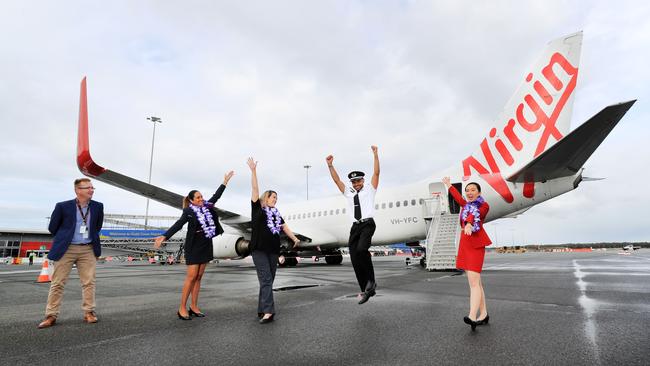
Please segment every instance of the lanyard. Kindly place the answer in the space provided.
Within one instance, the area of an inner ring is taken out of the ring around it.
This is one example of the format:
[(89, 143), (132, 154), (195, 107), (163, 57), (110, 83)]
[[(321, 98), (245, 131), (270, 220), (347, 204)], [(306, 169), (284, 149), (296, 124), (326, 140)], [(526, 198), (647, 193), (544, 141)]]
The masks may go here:
[(85, 214), (84, 213), (78, 201), (77, 202), (77, 207), (80, 214), (81, 215), (84, 226), (87, 226), (87, 218), (89, 211), (89, 203)]

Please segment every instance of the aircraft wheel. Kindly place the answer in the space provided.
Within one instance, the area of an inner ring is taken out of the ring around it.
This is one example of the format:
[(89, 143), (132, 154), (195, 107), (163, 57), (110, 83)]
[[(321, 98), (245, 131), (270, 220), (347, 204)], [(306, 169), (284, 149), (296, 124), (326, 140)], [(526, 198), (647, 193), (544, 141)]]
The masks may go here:
[(328, 255), (325, 258), (327, 264), (332, 265), (338, 265), (342, 263), (343, 259), (342, 255), (339, 252), (338, 254)]

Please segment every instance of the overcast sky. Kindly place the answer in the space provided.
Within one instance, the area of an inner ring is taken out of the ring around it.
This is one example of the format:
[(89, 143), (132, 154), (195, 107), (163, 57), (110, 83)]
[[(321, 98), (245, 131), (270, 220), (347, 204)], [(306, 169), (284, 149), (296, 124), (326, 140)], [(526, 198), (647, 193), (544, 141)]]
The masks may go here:
[[(650, 6), (647, 2), (605, 1), (484, 2), (462, 1), (4, 1), (0, 17), (0, 129), (0, 228), (44, 229), (55, 202), (73, 198), (72, 181), (81, 175), (75, 163), (80, 80), (88, 76), (91, 153), (95, 161), (106, 168), (147, 181), (153, 128), (147, 116), (159, 116), (164, 122), (157, 127), (152, 183), (181, 194), (197, 188), (208, 196), (232, 168), (236, 173), (220, 203), (223, 208), (247, 214), (251, 179), (244, 160), (251, 155), (258, 159), (261, 189), (273, 188), (280, 192), (279, 205), (305, 199), (305, 164), (309, 164), (310, 198), (337, 195), (323, 158), (332, 152), (339, 171), (371, 170), (370, 144), (379, 144), (383, 187), (394, 186), (429, 177), (439, 179), (438, 173), (472, 153), (548, 41), (583, 29), (584, 33), (581, 62), (572, 120), (573, 129), (607, 105), (633, 99), (639, 100), (586, 164), (586, 176), (607, 178), (603, 181), (582, 183), (578, 189), (537, 206), (515, 219), (503, 219), (487, 225), (497, 244), (620, 241), (650, 241), (648, 232), (650, 133), (647, 102), (650, 58)], [(96, 181), (95, 199), (104, 202), (106, 213), (144, 214), (146, 199)], [(153, 202), (149, 214), (178, 215), (178, 210)]]

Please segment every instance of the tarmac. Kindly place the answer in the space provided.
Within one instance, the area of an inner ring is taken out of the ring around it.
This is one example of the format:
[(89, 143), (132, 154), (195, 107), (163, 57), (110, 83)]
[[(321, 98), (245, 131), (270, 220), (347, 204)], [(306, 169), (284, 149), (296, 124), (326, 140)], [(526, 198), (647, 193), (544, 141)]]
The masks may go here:
[(39, 330), (36, 325), (43, 319), (49, 284), (35, 283), (41, 267), (21, 265), (0, 265), (0, 365), (204, 365), (453, 365), (650, 365), (650, 250), (642, 249), (625, 256), (611, 250), (586, 253), (562, 253), (488, 254), (482, 275), (491, 322), (474, 332), (461, 320), (468, 312), (468, 288), (466, 275), (449, 272), (428, 272), (417, 265), (406, 266), (404, 257), (376, 257), (374, 261), (378, 286), (377, 295), (364, 305), (357, 305), (357, 286), (349, 259), (335, 267), (305, 259), (295, 267), (279, 268), (275, 282), (276, 322), (264, 325), (258, 324), (256, 310), (258, 285), (251, 259), (210, 264), (204, 276), (199, 304), (206, 317), (181, 322), (176, 315), (185, 270), (184, 265), (153, 265), (142, 262), (110, 262), (97, 264), (97, 324), (82, 323), (80, 284), (74, 269), (67, 285), (61, 313), (55, 327)]

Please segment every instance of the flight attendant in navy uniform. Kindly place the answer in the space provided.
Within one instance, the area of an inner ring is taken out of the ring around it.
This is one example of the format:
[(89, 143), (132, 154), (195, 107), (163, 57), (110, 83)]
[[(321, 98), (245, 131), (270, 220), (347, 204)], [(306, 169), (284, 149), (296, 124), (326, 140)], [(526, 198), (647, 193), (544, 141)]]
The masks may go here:
[(339, 189), (347, 199), (350, 216), (353, 221), (348, 242), (350, 257), (361, 292), (359, 296), (359, 304), (363, 304), (376, 294), (376, 284), (371, 255), (368, 250), (371, 245), (371, 240), (376, 228), (374, 220), (374, 202), (376, 191), (378, 186), (380, 169), (378, 155), (377, 146), (371, 146), (374, 157), (374, 170), (370, 185), (365, 185), (365, 173), (358, 171), (354, 171), (348, 174), (351, 183), (351, 187), (346, 187), (339, 177), (333, 165), (333, 155), (326, 156), (326, 161), (332, 178)]

